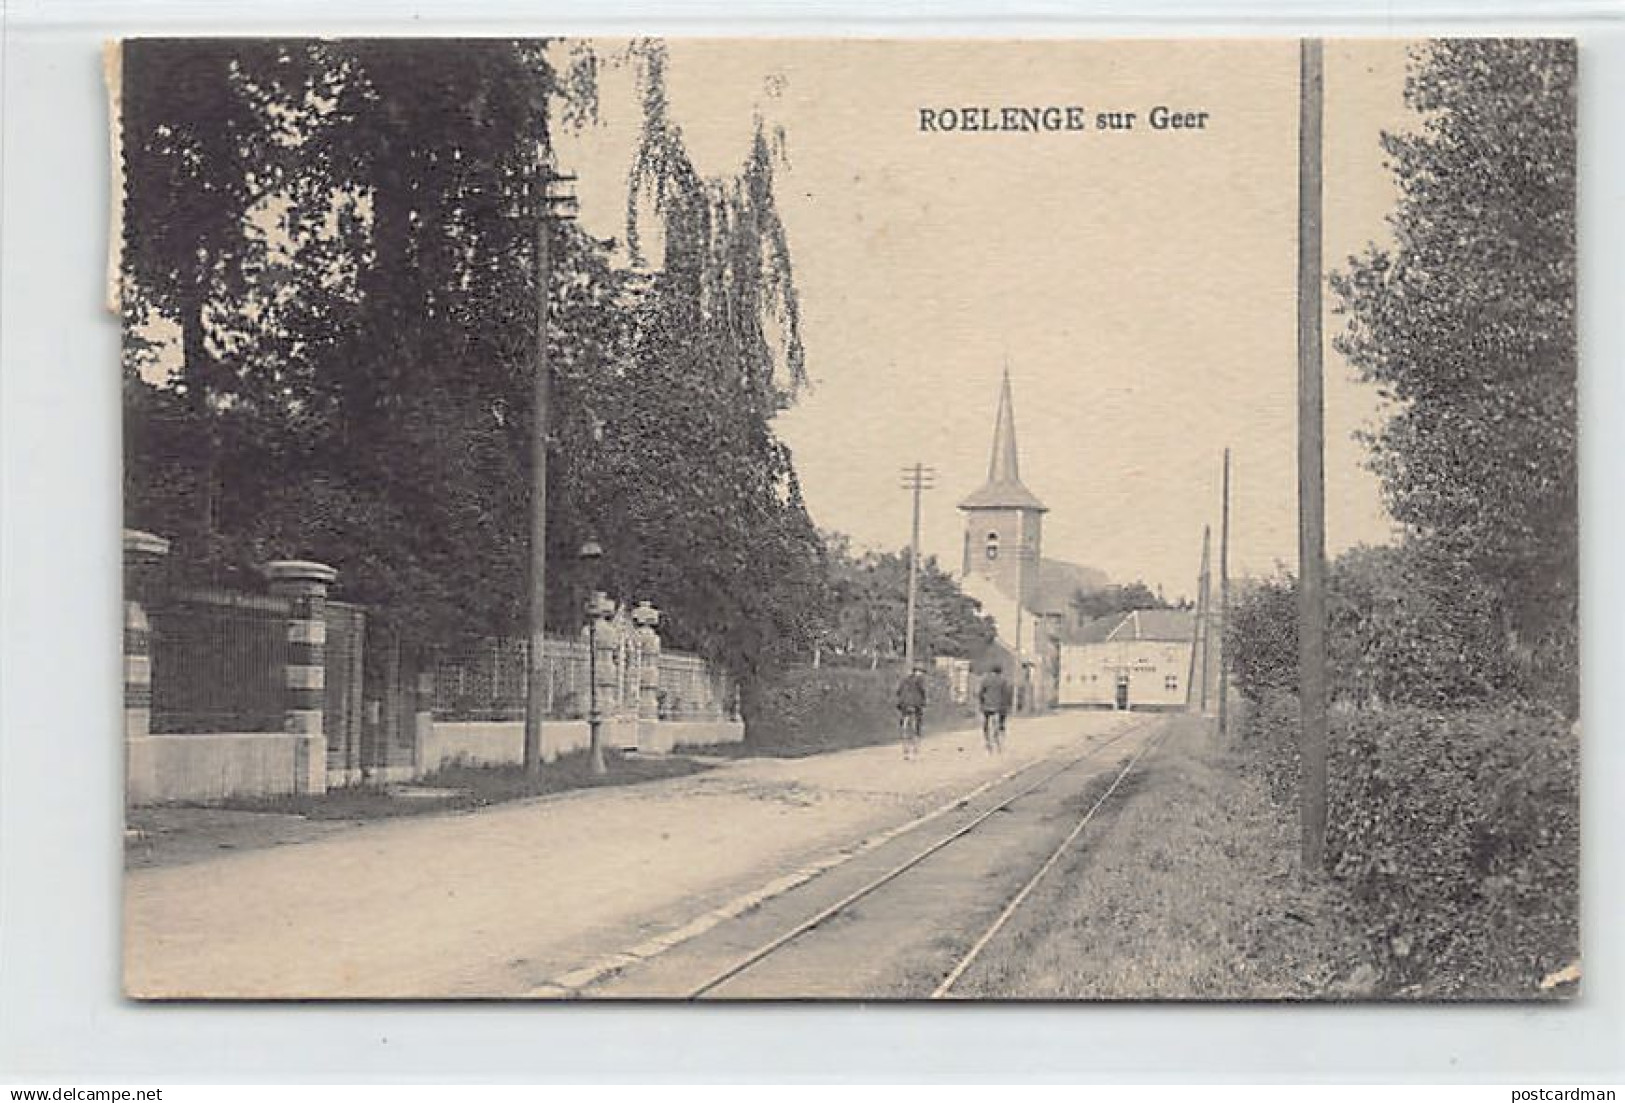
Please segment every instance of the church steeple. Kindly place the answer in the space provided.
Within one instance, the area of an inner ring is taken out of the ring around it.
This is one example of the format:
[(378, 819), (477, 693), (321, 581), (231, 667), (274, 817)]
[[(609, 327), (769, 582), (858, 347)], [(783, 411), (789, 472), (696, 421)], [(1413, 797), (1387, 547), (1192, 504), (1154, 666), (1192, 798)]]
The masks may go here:
[(1019, 472), (1019, 458), (1016, 439), (1011, 381), (1007, 367), (1003, 376), (986, 484), (959, 503), (962, 510), (1009, 509), (1047, 511), (1047, 507), (1021, 483)]
[(1010, 377), (1006, 367), (1003, 377), (992, 451), (990, 458), (988, 481), (992, 483), (1005, 482), (1020, 483), (1018, 452), (1016, 442)]

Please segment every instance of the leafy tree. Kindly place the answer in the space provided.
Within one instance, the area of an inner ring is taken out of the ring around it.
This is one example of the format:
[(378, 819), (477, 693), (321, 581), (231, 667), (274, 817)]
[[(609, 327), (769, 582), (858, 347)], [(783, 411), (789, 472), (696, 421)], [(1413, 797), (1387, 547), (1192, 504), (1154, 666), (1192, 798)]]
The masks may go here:
[(1174, 608), (1140, 579), (1131, 583), (1090, 589), (1080, 588), (1073, 593), (1071, 605), (1075, 623), (1081, 624), (1097, 617), (1140, 609)]
[[(1335, 559), (1328, 574), (1328, 643), (1332, 698), (1340, 703), (1363, 708), (1398, 706), (1432, 708), (1499, 702), (1513, 695), (1517, 688), (1505, 649), (1501, 646), (1494, 597), (1459, 561), (1440, 561), (1436, 550), (1417, 543), (1393, 547), (1355, 547)], [(1298, 584), (1294, 576), (1285, 574), (1244, 584), (1232, 602), (1225, 647), (1239, 693), (1256, 702), (1272, 691), (1296, 693), (1298, 685), (1297, 618)]]
[[(235, 436), (258, 437), (256, 383), (240, 354), (265, 328), (257, 319), (265, 300), (254, 292), (272, 259), (268, 238), (254, 218), (285, 178), (289, 162), (273, 112), (304, 96), (312, 76), (279, 45), (266, 41), (148, 39), (124, 45), (121, 132), (127, 217), (123, 219), (121, 305), (126, 322), (125, 369), (131, 415), (126, 421), (126, 469), (151, 473), (146, 481), (129, 485), (133, 522), (169, 533), (181, 555), (208, 562), (221, 558), (231, 524), (220, 515), (234, 500), (222, 491), (222, 456)], [(166, 319), (179, 330), (174, 378), (163, 398), (142, 391), (141, 368), (155, 369), (155, 348), (145, 332), (156, 317)]]
[[(832, 583), (829, 610), (819, 647), (835, 661), (875, 666), (900, 660), (906, 652), (908, 551), (854, 554), (846, 537), (839, 534), (825, 534)], [(964, 658), (979, 657), (995, 640), (992, 621), (981, 612), (979, 604), (960, 589), (957, 582), (941, 568), (934, 556), (921, 559), (916, 614), (916, 652), (923, 657), (943, 656)]]
[[(133, 162), (127, 304), (172, 321), (200, 279), (213, 298), (187, 336), (181, 371), (162, 384), (148, 382), (155, 353), (134, 317), (126, 359), (132, 424), (130, 518), (164, 533), (176, 532), (173, 503), (203, 495), (187, 479), (207, 438), (210, 498), (231, 508), (209, 514), (219, 540), (180, 547), (176, 559), (217, 569), (283, 555), (317, 556), (339, 566), (345, 592), (413, 647), (518, 630), (524, 616), (533, 378), (537, 356), (536, 218), (550, 150), (549, 108), (590, 116), (593, 64), (582, 54), (561, 80), (537, 41), (279, 43), (263, 57), (235, 42), (132, 53), (126, 58), (127, 144)], [(664, 255), (653, 273), (616, 268), (613, 247), (569, 227), (552, 227), (549, 350), (556, 387), (550, 470), (549, 623), (579, 624), (578, 544), (590, 532), (607, 547), (601, 585), (622, 597), (649, 597), (666, 611), (668, 637), (719, 662), (739, 679), (748, 714), (756, 685), (789, 656), (808, 652), (826, 587), (823, 551), (801, 498), (790, 454), (770, 425), (806, 378), (788, 244), (773, 198), (773, 176), (783, 142), (762, 125), (739, 173), (713, 180), (696, 172), (666, 108), (663, 47), (642, 42), (628, 54), (641, 68), (645, 117), (631, 191), (652, 198)], [(177, 139), (174, 117), (220, 149), (205, 157)], [(165, 66), (179, 58), (203, 75), (172, 86)], [(217, 134), (223, 97), (242, 118)], [(188, 382), (203, 372), (208, 364), (209, 402)], [(196, 105), (169, 103), (178, 88), (201, 97)]]
[[(1426, 552), (1412, 562), (1419, 569), (1445, 568), (1429, 584), (1471, 596), (1481, 586), (1492, 596), (1506, 646), (1519, 661), (1527, 691), (1576, 707), (1577, 571), (1576, 361), (1574, 320), (1575, 48), (1570, 41), (1461, 39), (1431, 42), (1414, 59), (1405, 94), (1421, 120), (1418, 131), (1383, 136), (1400, 194), (1391, 222), (1397, 243), (1353, 258), (1331, 283), (1349, 328), (1336, 345), (1394, 406), (1387, 422), (1369, 441), (1390, 509)], [(1472, 578), (1451, 579), (1451, 564), (1466, 567)]]

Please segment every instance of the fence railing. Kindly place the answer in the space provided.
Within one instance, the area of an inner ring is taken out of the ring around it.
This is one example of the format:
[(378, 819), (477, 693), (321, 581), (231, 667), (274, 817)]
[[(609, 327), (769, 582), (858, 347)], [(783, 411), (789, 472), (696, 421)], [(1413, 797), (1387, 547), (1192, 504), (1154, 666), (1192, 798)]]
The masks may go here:
[[(490, 638), (441, 652), (434, 668), (433, 712), (438, 719), (504, 721), (522, 719), (526, 710), (528, 641), (522, 638)], [(731, 717), (735, 708), (732, 684), (701, 657), (679, 652), (663, 652), (659, 658), (658, 715), (664, 719), (721, 719)], [(585, 642), (576, 639), (548, 638), (544, 646), (544, 715), (551, 719), (571, 720), (586, 718), (590, 703), (589, 656)], [(620, 712), (638, 712), (638, 671), (629, 646), (602, 649), (599, 660), (611, 666), (599, 672), (601, 689), (610, 684)]]
[(705, 660), (698, 656), (677, 652), (665, 652), (660, 657), (659, 711), (662, 719), (684, 720), (732, 718), (737, 707), (731, 681), (725, 676), (713, 670)]
[[(527, 691), (528, 641), (521, 638), (490, 638), (440, 652), (434, 670), (433, 712), (438, 718), (468, 720), (512, 720), (524, 717)], [(542, 653), (546, 669), (544, 715), (553, 719), (578, 719), (586, 716), (589, 693), (589, 657), (586, 645), (576, 640), (547, 639)]]
[(151, 732), (164, 734), (237, 732), (242, 733), (274, 732), (283, 730), (285, 710), (288, 604), (281, 598), (242, 594), (216, 590), (185, 590), (167, 594), (148, 611), (151, 630), (152, 691)]

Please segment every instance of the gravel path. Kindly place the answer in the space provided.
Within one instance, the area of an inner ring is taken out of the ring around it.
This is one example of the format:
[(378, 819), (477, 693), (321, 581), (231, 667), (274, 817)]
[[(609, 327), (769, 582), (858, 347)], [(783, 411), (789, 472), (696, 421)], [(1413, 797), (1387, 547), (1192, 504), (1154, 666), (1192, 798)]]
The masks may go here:
[(927, 737), (921, 761), (904, 764), (896, 747), (871, 747), (802, 759), (748, 759), (693, 776), (628, 787), (582, 791), (470, 813), (386, 821), (313, 841), (173, 867), (130, 871), (125, 878), (125, 972), (127, 993), (139, 997), (323, 998), (523, 996), (573, 968), (666, 933), (821, 856), (933, 810), (960, 794), (1087, 735), (1111, 730), (1130, 721), (1111, 713), (1069, 713), (1013, 723), (1007, 754), (994, 760), (983, 753), (979, 734), (965, 730)]

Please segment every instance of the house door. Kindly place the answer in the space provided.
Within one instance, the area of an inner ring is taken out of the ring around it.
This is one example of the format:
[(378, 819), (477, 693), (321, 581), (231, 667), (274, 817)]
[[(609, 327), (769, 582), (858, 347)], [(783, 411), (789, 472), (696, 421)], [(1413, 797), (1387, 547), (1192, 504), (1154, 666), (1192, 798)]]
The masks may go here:
[(1128, 710), (1130, 706), (1129, 695), (1129, 677), (1126, 673), (1122, 673), (1117, 676), (1115, 705), (1118, 710)]

